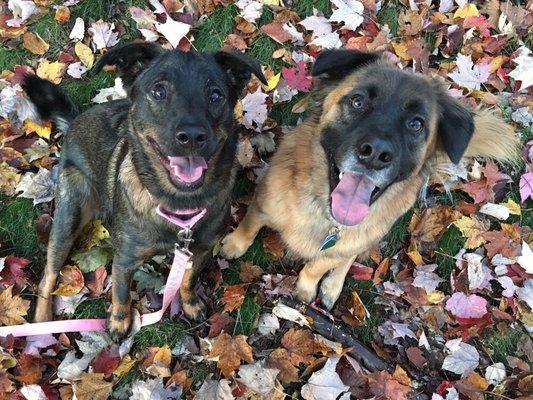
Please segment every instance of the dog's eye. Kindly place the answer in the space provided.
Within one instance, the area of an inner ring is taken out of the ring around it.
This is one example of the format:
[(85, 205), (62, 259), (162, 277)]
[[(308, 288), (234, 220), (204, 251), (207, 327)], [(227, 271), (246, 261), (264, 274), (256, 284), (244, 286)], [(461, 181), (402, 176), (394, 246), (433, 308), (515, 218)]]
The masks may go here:
[(159, 101), (165, 99), (167, 95), (167, 92), (165, 88), (162, 84), (155, 84), (151, 91), (151, 94), (154, 99)]
[(224, 96), (223, 95), (219, 89), (213, 89), (209, 95), (209, 99), (211, 103), (217, 103), (223, 100)]
[(351, 104), (355, 109), (362, 108), (364, 105), (364, 97), (361, 95), (354, 95), (351, 99)]
[(423, 121), (419, 118), (413, 118), (415, 119), (411, 119), (407, 124), (407, 126), (411, 131), (415, 132), (418, 132), (422, 130), (423, 126)]

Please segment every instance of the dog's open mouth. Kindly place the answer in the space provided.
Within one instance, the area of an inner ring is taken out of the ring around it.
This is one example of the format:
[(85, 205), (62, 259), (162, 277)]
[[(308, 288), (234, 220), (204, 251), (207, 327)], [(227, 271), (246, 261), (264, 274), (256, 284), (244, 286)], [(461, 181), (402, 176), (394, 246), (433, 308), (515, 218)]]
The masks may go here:
[(365, 218), (369, 211), (371, 205), (384, 191), (376, 186), (365, 174), (349, 171), (340, 171), (336, 165), (332, 157), (329, 160), (330, 201), (331, 213), (334, 219), (341, 224), (347, 226), (353, 226), (359, 223)]
[(200, 183), (204, 175), (204, 172), (207, 168), (207, 164), (205, 158), (198, 156), (165, 156), (155, 139), (149, 138), (149, 141), (163, 166), (166, 168), (172, 181), (178, 184), (190, 186)]

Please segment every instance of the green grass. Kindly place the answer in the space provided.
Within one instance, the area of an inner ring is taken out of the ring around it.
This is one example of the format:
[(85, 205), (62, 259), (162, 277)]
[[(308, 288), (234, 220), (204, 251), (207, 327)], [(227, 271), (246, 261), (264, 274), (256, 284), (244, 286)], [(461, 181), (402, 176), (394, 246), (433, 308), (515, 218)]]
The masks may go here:
[(386, 243), (386, 247), (382, 251), (384, 257), (392, 257), (402, 249), (409, 235), (408, 230), (408, 225), (414, 211), (410, 210), (401, 217), (392, 227), (389, 232), (382, 241)]
[(274, 104), (269, 115), (272, 118), (278, 122), (278, 124), (291, 126), (296, 125), (299, 118), (304, 118), (307, 116), (307, 112), (302, 113), (298, 114), (292, 113), (292, 109), (295, 104), (303, 98), (307, 94), (303, 93), (298, 93), (288, 102)]
[(249, 335), (254, 327), (255, 322), (259, 315), (260, 310), (260, 306), (256, 303), (251, 295), (247, 295), (242, 305), (239, 309), (232, 312), (232, 316), (236, 319), (234, 333), (236, 335)]
[(520, 328), (516, 326), (514, 330), (512, 328), (505, 332), (501, 332), (495, 329), (488, 331), (486, 331), (481, 340), (486, 349), (491, 357), (491, 359), (494, 363), (499, 362), (508, 365), (507, 360), (507, 356), (513, 356), (517, 355), (518, 345), (519, 340), (524, 331)]
[(192, 387), (199, 387), (207, 379), (209, 375), (212, 371), (204, 364), (196, 363), (187, 371), (188, 377), (192, 379)]
[(148, 347), (160, 347), (167, 345), (172, 349), (177, 343), (177, 342), (183, 338), (185, 331), (185, 327), (180, 323), (171, 321), (167, 319), (163, 319), (162, 321), (156, 324), (143, 327), (140, 330), (134, 337), (133, 351), (145, 349)]
[(437, 251), (435, 255), (435, 262), (438, 266), (436, 273), (445, 280), (440, 287), (446, 293), (451, 293), (451, 287), (448, 279), (451, 273), (455, 268), (455, 262), (456, 264), (455, 256), (463, 246), (466, 240), (462, 236), (460, 231), (454, 224), (447, 229), (438, 242)]
[(56, 60), (60, 52), (65, 50), (65, 44), (69, 43), (69, 38), (70, 30), (68, 29), (68, 25), (59, 24), (54, 18), (54, 13), (52, 10), (30, 26), (30, 30), (42, 37), (50, 46), (50, 48), (44, 56), (49, 59)]
[(262, 229), (258, 234), (252, 244), (242, 258), (242, 260), (249, 261), (256, 265), (261, 267), (266, 270), (271, 266), (273, 262), (269, 254), (265, 251), (262, 242), (262, 238), (266, 235), (266, 230)]
[(229, 34), (233, 33), (235, 26), (234, 18), (238, 15), (238, 8), (234, 5), (229, 5), (231, 6), (217, 8), (211, 15), (209, 19), (200, 26), (195, 36), (195, 40), (193, 44), (197, 50), (206, 51), (213, 50), (217, 50), (223, 47), (223, 42)]
[(249, 50), (249, 54), (253, 57), (257, 59), (262, 65), (270, 65), (276, 73), (280, 72), (284, 62), (280, 59), (273, 59), (272, 55), (275, 51), (283, 46), (270, 39), (266, 34), (260, 33), (256, 38), (251, 46)]
[(106, 311), (106, 307), (105, 298), (101, 297), (103, 298), (91, 299), (86, 300), (79, 304), (74, 313), (72, 317), (76, 319), (91, 318), (105, 318), (107, 314)]
[(313, 9), (317, 9), (320, 12), (326, 17), (328, 17), (332, 14), (331, 4), (329, 0), (299, 0), (296, 4), (294, 8), (297, 13), (303, 18), (313, 15)]
[(391, 35), (395, 38), (398, 34), (398, 15), (406, 8), (398, 1), (389, 1), (385, 3), (377, 14), (377, 19), (380, 24), (386, 24), (389, 26)]
[(384, 320), (382, 313), (377, 307), (375, 303), (375, 300), (378, 294), (372, 281), (357, 281), (349, 276), (346, 278), (345, 291), (351, 290), (355, 290), (361, 299), (361, 300), (369, 312), (370, 316), (367, 320), (366, 325), (361, 327), (352, 327), (353, 335), (365, 343), (370, 343), (373, 338), (373, 332), (375, 332), (377, 328)]
[(18, 256), (25, 257), (33, 260), (37, 256), (39, 245), (35, 227), (35, 220), (38, 214), (37, 208), (33, 204), (31, 199), (17, 198), (8, 199), (4, 197), (0, 197), (0, 242), (2, 246), (1, 250), (3, 254), (14, 254)]

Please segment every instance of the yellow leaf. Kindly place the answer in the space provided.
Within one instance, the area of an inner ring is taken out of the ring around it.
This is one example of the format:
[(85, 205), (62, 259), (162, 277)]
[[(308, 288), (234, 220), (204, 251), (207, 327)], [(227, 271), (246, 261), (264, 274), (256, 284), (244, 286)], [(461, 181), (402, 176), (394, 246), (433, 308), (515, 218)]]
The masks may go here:
[(115, 377), (119, 379), (123, 376), (129, 372), (135, 363), (135, 360), (131, 358), (132, 357), (128, 354), (127, 353), (121, 361), (117, 368), (113, 373)]
[(26, 322), (23, 317), (27, 315), (27, 312), (30, 306), (30, 301), (22, 299), (20, 296), (12, 294), (12, 286), (9, 286), (0, 293), (0, 322), (4, 325), (13, 325), (22, 324)]
[(445, 297), (445, 294), (442, 292), (438, 290), (434, 290), (436, 291), (431, 292), (427, 297), (430, 304), (438, 304), (442, 302)]
[(276, 87), (279, 82), (281, 75), (281, 73), (279, 73), (272, 76), (272, 77), (268, 79), (267, 83), (268, 83), (267, 87), (267, 91), (270, 91), (276, 88)]
[(467, 238), (467, 240), (465, 244), (465, 248), (469, 249), (473, 249), (478, 247), (487, 242), (483, 236), (484, 230), (480, 222), (474, 219), (469, 217), (464, 216), (456, 221), (454, 223), (461, 232), (463, 236)]
[(242, 101), (240, 100), (238, 100), (235, 106), (234, 111), (234, 117), (237, 123), (240, 124), (242, 123), (243, 119), (243, 110)]
[(94, 60), (94, 55), (91, 49), (80, 41), (76, 43), (75, 48), (75, 52), (78, 57), (83, 64), (89, 69), (93, 66)]
[(286, 50), (285, 48), (281, 48), (276, 50), (275, 50), (272, 55), (272, 58), (276, 59), (284, 56), (286, 52)]
[(110, 237), (108, 230), (104, 227), (101, 220), (93, 220), (84, 227), (80, 235), (81, 240), (80, 247), (83, 249), (88, 250), (104, 241)]
[(24, 128), (26, 133), (32, 133), (34, 132), (39, 136), (43, 138), (48, 140), (50, 139), (51, 131), (51, 123), (50, 121), (46, 121), (43, 125), (40, 125), (33, 121), (27, 118), (24, 122)]
[(49, 50), (49, 46), (39, 35), (29, 31), (26, 31), (23, 36), (23, 47), (29, 51), (34, 54), (41, 55), (45, 54)]
[(15, 188), (21, 179), (21, 175), (17, 169), (10, 166), (5, 162), (0, 163), (0, 192), (9, 196), (13, 196), (15, 193)]
[(507, 202), (500, 204), (502, 205), (509, 209), (509, 212), (512, 214), (517, 215), (521, 215), (521, 210), (520, 205), (511, 199), (508, 199)]
[(48, 80), (55, 84), (61, 83), (61, 79), (66, 69), (66, 64), (58, 62), (54, 62), (50, 63), (48, 60), (43, 60), (39, 65), (36, 71), (37, 76), (43, 79)]
[(76, 266), (67, 265), (62, 268), (60, 273), (62, 281), (59, 286), (52, 294), (62, 296), (72, 296), (79, 293), (83, 289), (84, 285), (84, 277), (80, 269)]
[(74, 384), (74, 393), (78, 400), (102, 400), (109, 399), (112, 391), (113, 383), (105, 381), (103, 373), (87, 373), (83, 372), (80, 376), (80, 379)]
[(421, 255), (418, 251), (411, 251), (406, 254), (410, 257), (410, 258), (415, 264), (416, 265), (423, 265), (424, 263), (423, 259)]
[(392, 45), (397, 56), (398, 56), (403, 60), (407, 61), (412, 60), (412, 56), (410, 56), (407, 52), (407, 45), (405, 42), (401, 41), (402, 42), (391, 42)]
[(268, 5), (273, 6), (279, 6), (280, 4), (280, 0), (261, 0), (261, 3), (268, 6)]
[(479, 12), (474, 4), (469, 3), (462, 7), (457, 10), (454, 14), (454, 18), (460, 18), (464, 19), (470, 16), (479, 16)]

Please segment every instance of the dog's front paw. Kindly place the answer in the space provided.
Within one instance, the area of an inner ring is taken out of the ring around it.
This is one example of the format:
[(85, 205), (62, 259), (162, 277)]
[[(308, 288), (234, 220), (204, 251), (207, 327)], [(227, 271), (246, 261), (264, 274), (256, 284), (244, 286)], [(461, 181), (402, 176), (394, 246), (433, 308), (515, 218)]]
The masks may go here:
[(109, 315), (107, 325), (110, 337), (116, 343), (120, 343), (123, 339), (127, 337), (129, 333), (132, 326), (132, 317), (131, 312), (124, 313), (126, 312), (114, 313), (113, 312)]
[(206, 320), (207, 314), (207, 310), (205, 304), (196, 296), (186, 301), (182, 300), (182, 306), (185, 314), (188, 319), (195, 322), (202, 322)]
[(339, 297), (342, 290), (342, 285), (332, 286), (335, 282), (326, 280), (324, 280), (320, 286), (319, 295), (320, 301), (324, 308), (328, 310), (328, 311), (332, 309)]
[(311, 303), (316, 297), (317, 289), (316, 284), (306, 279), (302, 278), (302, 275), (300, 275), (297, 282), (296, 286), (297, 290), (297, 296), (299, 300), (305, 303)]
[(220, 253), (224, 258), (229, 259), (233, 259), (238, 258), (245, 254), (251, 243), (243, 239), (239, 234), (238, 229), (225, 237), (222, 241), (222, 245)]

